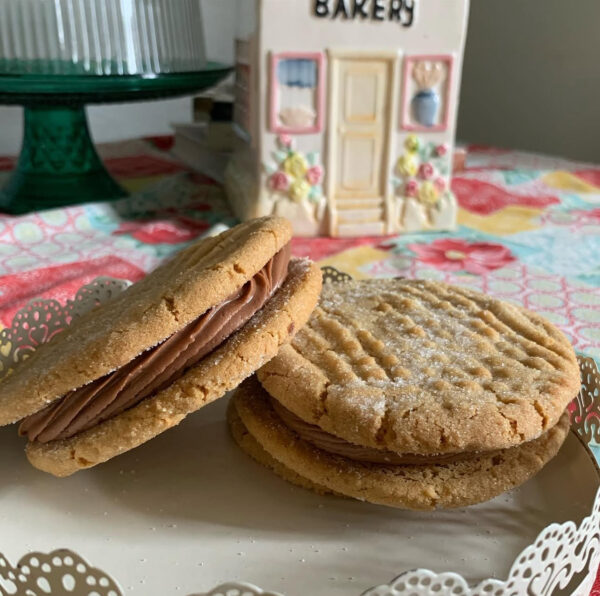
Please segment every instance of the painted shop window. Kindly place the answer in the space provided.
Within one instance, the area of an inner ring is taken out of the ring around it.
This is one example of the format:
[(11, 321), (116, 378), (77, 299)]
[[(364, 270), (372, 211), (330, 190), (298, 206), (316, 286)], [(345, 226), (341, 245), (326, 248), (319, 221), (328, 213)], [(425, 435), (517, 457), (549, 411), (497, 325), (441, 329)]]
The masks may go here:
[(453, 71), (453, 55), (420, 55), (406, 57), (404, 66), (402, 124), (403, 129), (412, 131), (435, 132), (447, 130), (450, 113), (450, 99)]
[(273, 132), (281, 133), (302, 134), (318, 132), (322, 129), (323, 65), (323, 57), (321, 53), (284, 53), (271, 55), (271, 102), (270, 127)]

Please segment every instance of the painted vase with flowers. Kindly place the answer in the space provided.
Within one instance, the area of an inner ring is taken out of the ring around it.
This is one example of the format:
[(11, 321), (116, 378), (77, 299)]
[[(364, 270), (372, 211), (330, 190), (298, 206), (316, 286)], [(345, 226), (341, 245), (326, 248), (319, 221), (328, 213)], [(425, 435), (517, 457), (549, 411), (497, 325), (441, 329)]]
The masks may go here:
[(441, 100), (439, 92), (436, 90), (436, 86), (443, 80), (445, 73), (442, 62), (420, 61), (413, 66), (412, 77), (417, 85), (418, 89), (411, 102), (413, 117), (420, 125), (427, 127), (432, 127), (437, 123)]

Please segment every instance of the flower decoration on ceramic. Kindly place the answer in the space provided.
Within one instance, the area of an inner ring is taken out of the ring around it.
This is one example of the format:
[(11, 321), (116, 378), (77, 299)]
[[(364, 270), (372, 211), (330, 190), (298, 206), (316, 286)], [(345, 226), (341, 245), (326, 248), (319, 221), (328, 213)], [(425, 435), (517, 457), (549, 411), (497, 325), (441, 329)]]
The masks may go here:
[(292, 146), (293, 140), (291, 136), (283, 133), (278, 136), (278, 143), (283, 147), (289, 148)]
[(307, 200), (313, 203), (318, 203), (323, 197), (322, 183), (324, 171), (320, 162), (320, 156), (318, 152), (309, 152), (305, 154), (297, 150), (293, 139), (288, 134), (282, 134), (277, 137), (277, 149), (272, 153), (274, 164), (266, 164), (265, 168), (268, 178), (268, 186), (271, 191), (283, 197), (288, 198), (297, 203)]
[(404, 145), (404, 152), (397, 160), (392, 182), (398, 195), (404, 198), (414, 198), (427, 207), (437, 207), (441, 198), (450, 194), (447, 178), (449, 174), (449, 152), (447, 144), (437, 144), (430, 142), (424, 142), (412, 133), (406, 139)]

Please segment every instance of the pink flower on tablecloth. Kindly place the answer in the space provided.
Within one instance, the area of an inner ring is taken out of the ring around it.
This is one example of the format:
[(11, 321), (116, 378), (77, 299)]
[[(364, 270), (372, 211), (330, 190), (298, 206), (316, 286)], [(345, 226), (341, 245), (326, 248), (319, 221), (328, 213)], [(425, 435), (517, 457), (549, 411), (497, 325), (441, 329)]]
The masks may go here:
[(578, 170), (573, 172), (576, 176), (593, 186), (600, 188), (600, 168), (595, 168), (591, 169), (586, 169)]
[(123, 222), (114, 233), (116, 235), (130, 235), (137, 240), (145, 244), (178, 244), (192, 240), (209, 228), (209, 223), (182, 216), (176, 218), (165, 220), (140, 220)]
[(321, 166), (316, 165), (309, 168), (306, 174), (306, 178), (308, 182), (312, 185), (316, 185), (320, 183), (323, 175), (323, 170)]
[(434, 168), (432, 164), (427, 162), (420, 165), (418, 173), (419, 178), (426, 180), (431, 179), (434, 174)]
[[(78, 255), (78, 260), (63, 264), (56, 264), (49, 266), (40, 262), (40, 267), (0, 276), (1, 299), (0, 304), (0, 326), (10, 327), (17, 311), (33, 298), (52, 299), (58, 300), (63, 305), (67, 299), (72, 299), (81, 286), (91, 282), (100, 275), (133, 281), (137, 281), (144, 277), (144, 271), (137, 265), (125, 259), (132, 257), (132, 251), (124, 251), (122, 255), (108, 254), (95, 258), (90, 258), (81, 251)], [(77, 250), (74, 244), (72, 250)]]
[(289, 185), (289, 180), (287, 175), (284, 172), (278, 171), (271, 175), (269, 180), (269, 184), (272, 190), (284, 192), (288, 189)]
[(438, 157), (442, 157), (446, 155), (448, 152), (448, 145), (444, 143), (439, 145), (435, 148), (435, 152)]
[(596, 208), (589, 210), (574, 210), (570, 213), (573, 215), (577, 215), (582, 221), (586, 221), (596, 223), (600, 223), (600, 208)]
[(485, 242), (471, 242), (461, 239), (444, 238), (436, 240), (429, 244), (408, 244), (408, 248), (415, 253), (420, 262), (432, 265), (438, 269), (449, 271), (458, 271), (463, 270), (473, 274), (481, 274), (501, 268), (516, 260), (508, 248), (503, 245)]
[(289, 148), (292, 144), (292, 139), (290, 135), (286, 134), (280, 134), (278, 138), (279, 144), (283, 147)]
[(452, 189), (457, 198), (459, 206), (466, 210), (479, 215), (489, 215), (503, 208), (513, 206), (523, 206), (542, 209), (554, 204), (560, 204), (560, 199), (556, 196), (545, 194), (545, 191), (538, 191), (533, 194), (523, 194), (510, 187), (504, 188), (498, 185), (474, 178), (454, 176), (451, 183)]
[[(294, 237), (292, 240), (292, 254), (295, 256), (307, 257), (314, 261), (318, 261), (344, 252), (350, 249), (355, 249), (362, 246), (369, 246), (376, 247), (387, 239), (377, 236), (361, 236), (359, 237), (343, 237), (339, 238), (323, 237)], [(386, 238), (392, 238), (392, 235)]]
[(439, 177), (435, 179), (434, 184), (436, 188), (439, 192), (443, 192), (445, 191), (447, 187), (446, 181), (443, 177)]
[(413, 179), (406, 182), (404, 191), (406, 196), (411, 197), (416, 197), (418, 193), (419, 187), (419, 185), (417, 181)]

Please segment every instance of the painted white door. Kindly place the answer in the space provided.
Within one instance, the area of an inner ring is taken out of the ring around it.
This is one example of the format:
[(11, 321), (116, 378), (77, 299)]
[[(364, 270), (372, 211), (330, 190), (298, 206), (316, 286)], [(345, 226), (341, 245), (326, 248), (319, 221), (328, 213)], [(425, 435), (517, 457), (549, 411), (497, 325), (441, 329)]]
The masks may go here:
[(329, 160), (331, 176), (329, 190), (332, 213), (332, 232), (336, 235), (345, 235), (344, 224), (349, 224), (347, 233), (361, 233), (360, 225), (368, 232), (375, 231), (383, 227), (386, 215), (385, 201), (388, 188), (389, 141), (391, 132), (392, 101), (394, 73), (394, 61), (387, 57), (352, 57), (334, 57), (331, 64), (333, 85), (330, 107), (330, 124), (334, 127), (330, 134)]

